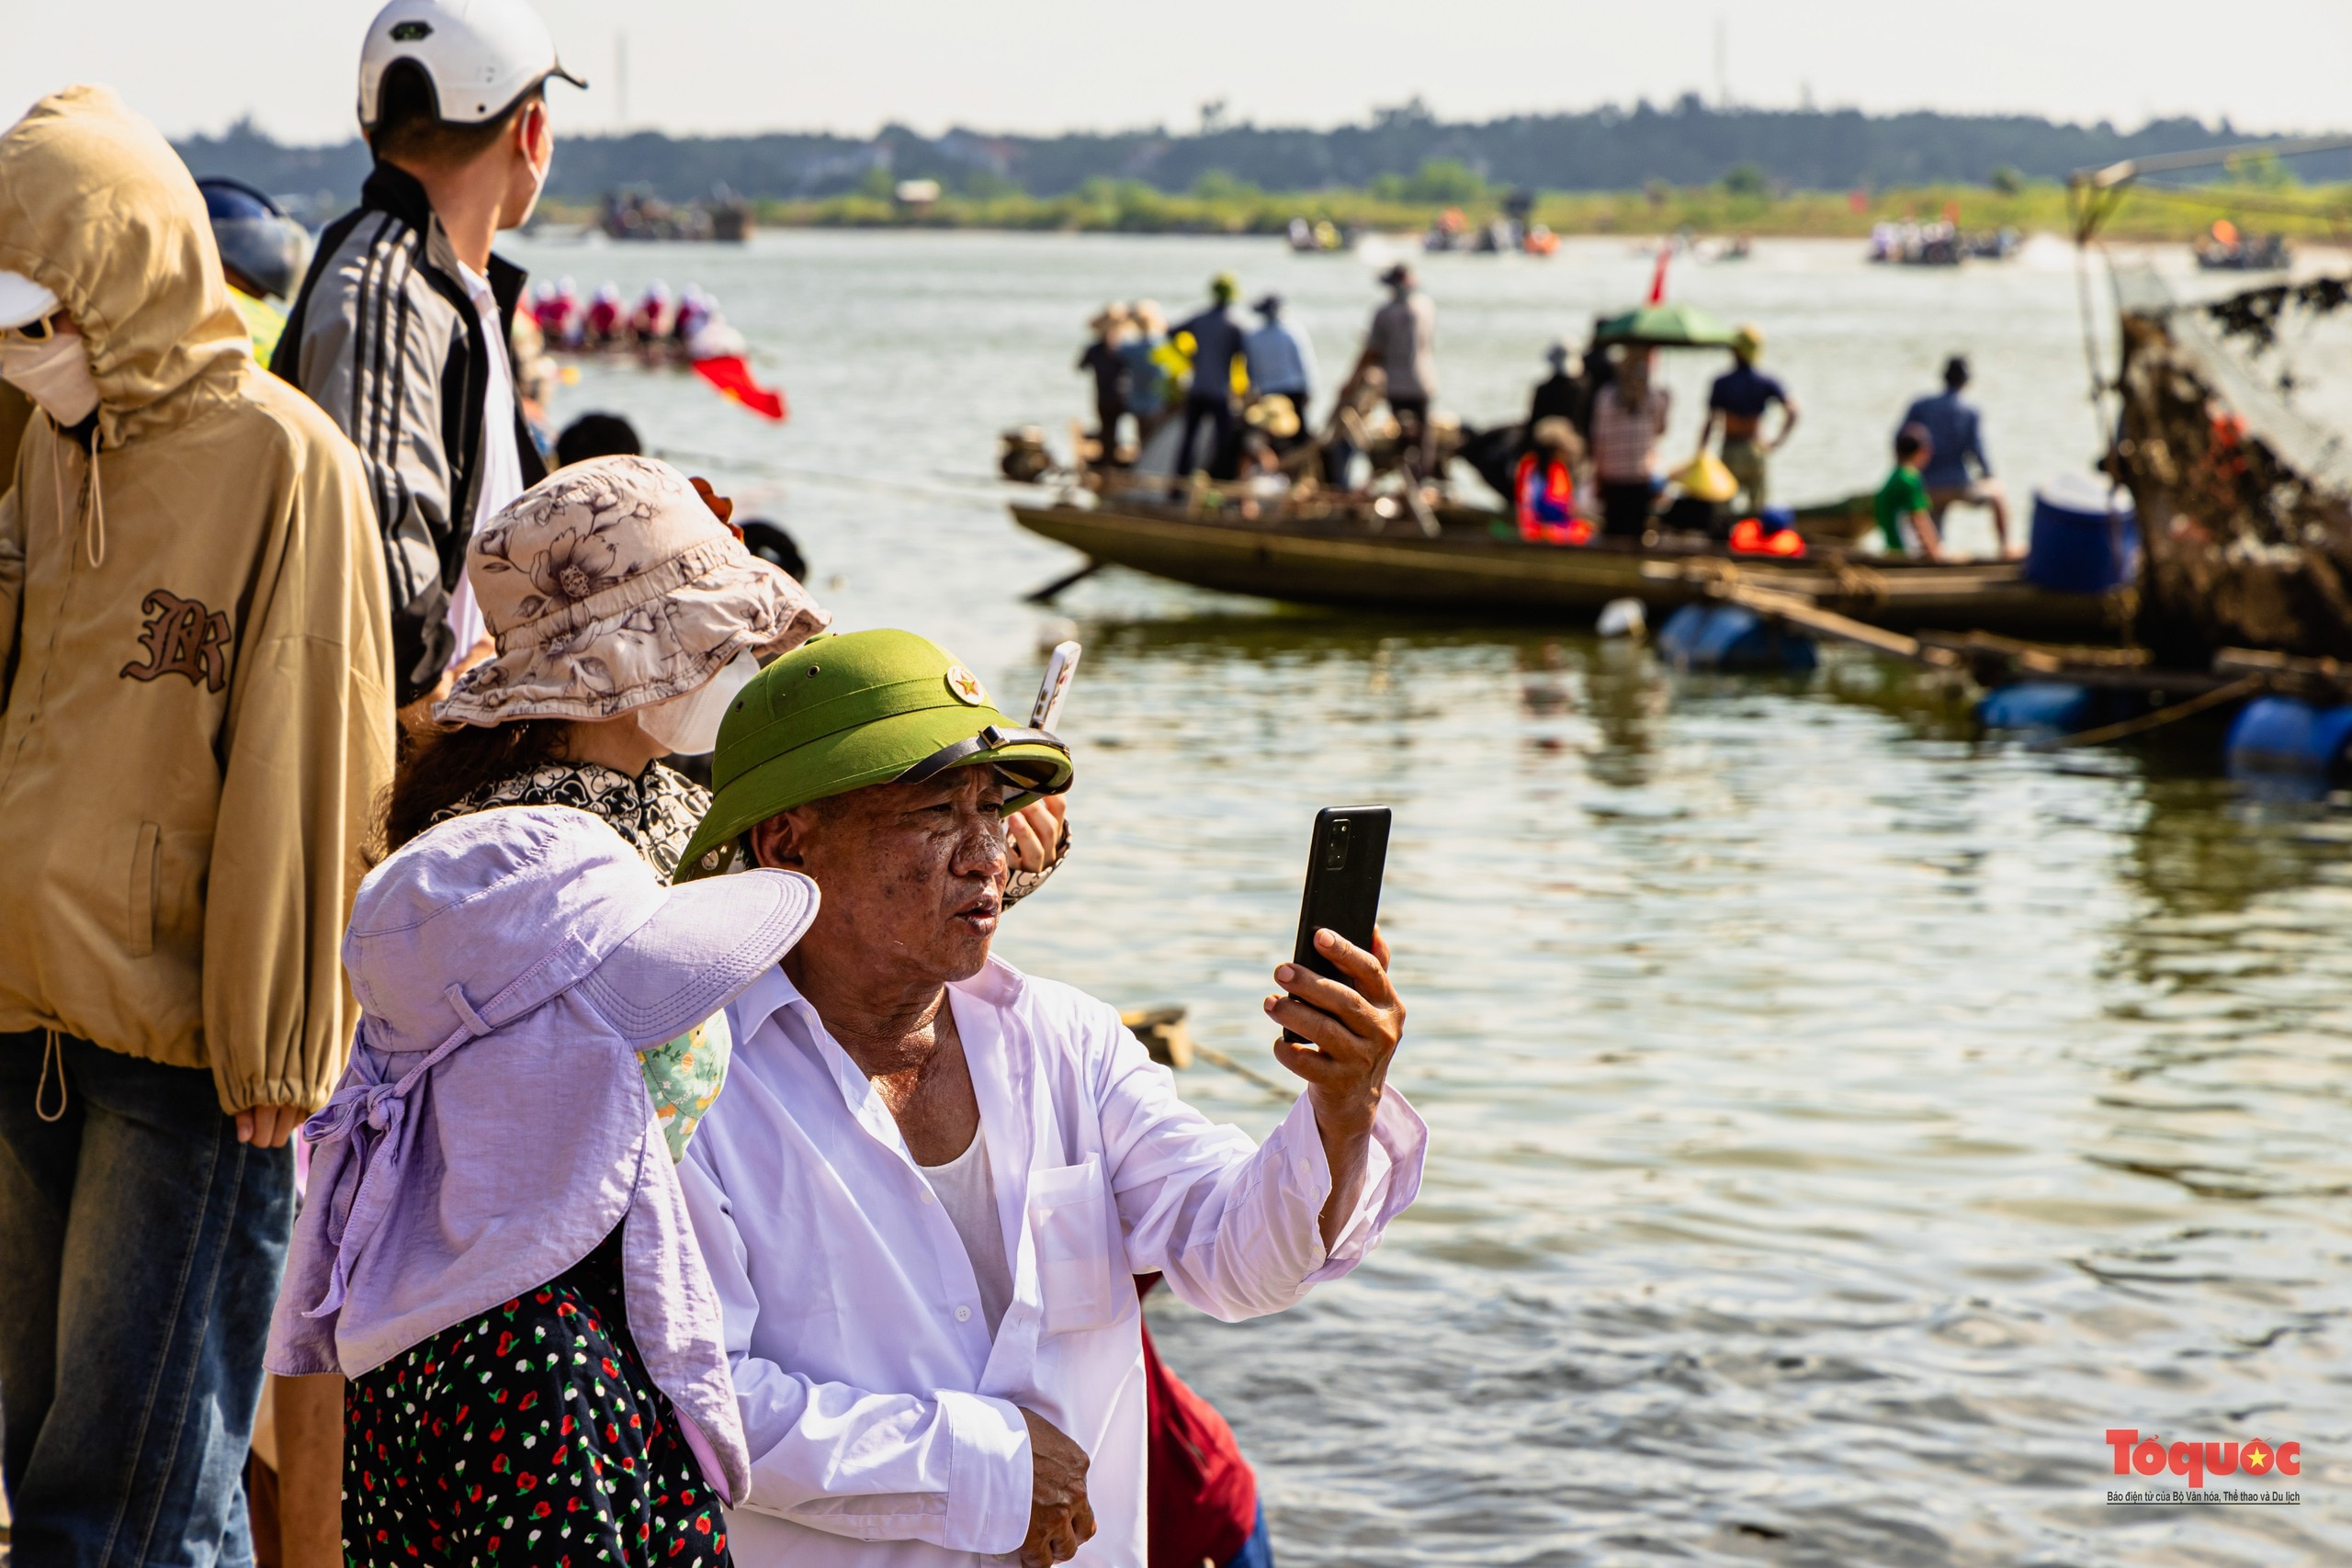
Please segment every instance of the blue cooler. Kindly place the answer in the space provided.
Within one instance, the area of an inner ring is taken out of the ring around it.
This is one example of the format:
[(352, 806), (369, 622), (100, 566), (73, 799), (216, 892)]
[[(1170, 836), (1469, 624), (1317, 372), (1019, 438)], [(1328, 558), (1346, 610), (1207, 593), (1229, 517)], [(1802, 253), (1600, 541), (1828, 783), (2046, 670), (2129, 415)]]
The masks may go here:
[(2047, 482), (2035, 492), (2029, 552), (2023, 570), (2027, 581), (2048, 591), (2076, 593), (2100, 593), (2132, 581), (2136, 577), (2140, 542), (2138, 524), (2129, 493), (2095, 476), (2069, 475)]

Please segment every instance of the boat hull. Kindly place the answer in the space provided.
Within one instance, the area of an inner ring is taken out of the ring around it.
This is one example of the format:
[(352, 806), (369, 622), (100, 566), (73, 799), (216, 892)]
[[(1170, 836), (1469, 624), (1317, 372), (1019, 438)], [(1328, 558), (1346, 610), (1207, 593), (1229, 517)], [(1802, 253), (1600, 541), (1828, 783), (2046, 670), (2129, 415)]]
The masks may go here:
[(2012, 564), (1871, 567), (1646, 550), (1629, 547), (1557, 547), (1449, 533), (1439, 537), (1187, 516), (1179, 510), (1015, 504), (1011, 510), (1022, 526), (1091, 558), (1189, 585), (1303, 604), (1463, 615), (1496, 620), (1587, 622), (1611, 600), (1633, 597), (1657, 611), (1702, 598), (1727, 578), (1804, 595), (1821, 606), (1891, 630), (1981, 630), (2013, 637), (2079, 642), (2112, 640), (2119, 631), (2119, 608), (2107, 597), (2045, 592), (2025, 583)]

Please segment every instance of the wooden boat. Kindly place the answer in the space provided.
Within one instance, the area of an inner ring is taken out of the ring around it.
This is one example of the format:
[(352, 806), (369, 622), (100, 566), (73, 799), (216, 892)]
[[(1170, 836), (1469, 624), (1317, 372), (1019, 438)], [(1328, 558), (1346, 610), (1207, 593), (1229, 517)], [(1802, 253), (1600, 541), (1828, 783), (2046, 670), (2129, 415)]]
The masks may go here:
[(1222, 494), (1151, 502), (1133, 492), (1087, 504), (1074, 496), (1047, 505), (1012, 504), (1019, 525), (1103, 564), (1116, 564), (1189, 585), (1297, 604), (1464, 615), (1497, 620), (1584, 622), (1612, 600), (1634, 597), (1657, 613), (1744, 584), (1770, 590), (1870, 625), (1899, 630), (1974, 631), (2073, 643), (2107, 642), (2118, 637), (2128, 611), (2119, 597), (2054, 593), (2029, 585), (2015, 563), (1929, 564), (1867, 561), (1829, 551), (1798, 560), (1730, 553), (1704, 541), (1648, 546), (1606, 539), (1580, 548), (1521, 542), (1498, 513), (1449, 507), (1430, 536), (1409, 517), (1341, 506), (1250, 518)]

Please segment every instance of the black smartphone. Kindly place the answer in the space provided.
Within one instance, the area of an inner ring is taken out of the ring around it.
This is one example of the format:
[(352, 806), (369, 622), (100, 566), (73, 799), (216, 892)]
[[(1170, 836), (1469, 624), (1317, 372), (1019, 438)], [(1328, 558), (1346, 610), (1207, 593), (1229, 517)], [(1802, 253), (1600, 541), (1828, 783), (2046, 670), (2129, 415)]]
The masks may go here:
[[(1317, 931), (1328, 928), (1369, 952), (1377, 914), (1392, 814), (1386, 807), (1324, 807), (1316, 817), (1293, 962), (1327, 978), (1348, 983), (1336, 965), (1315, 946)], [(1295, 1044), (1306, 1038), (1285, 1028), (1284, 1039)]]

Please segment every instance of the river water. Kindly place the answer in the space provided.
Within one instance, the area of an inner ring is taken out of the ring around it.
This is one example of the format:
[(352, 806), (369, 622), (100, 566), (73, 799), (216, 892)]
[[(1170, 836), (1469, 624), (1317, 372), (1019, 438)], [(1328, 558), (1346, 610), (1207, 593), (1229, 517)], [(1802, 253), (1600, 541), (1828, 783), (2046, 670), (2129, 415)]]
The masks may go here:
[[(1428, 1117), (1433, 1145), (1423, 1195), (1365, 1268), (1281, 1318), (1224, 1326), (1157, 1295), (1152, 1318), (1170, 1363), (1226, 1411), (1256, 1464), (1284, 1563), (2287, 1563), (2352, 1561), (2345, 1195), (2352, 1187), (2352, 816), (2248, 801), (2215, 775), (2211, 732), (2155, 750), (2042, 756), (1989, 744), (1907, 671), (1835, 649), (1804, 679), (1679, 678), (1638, 649), (1580, 635), (1292, 612), (1107, 572), (1068, 597), (1088, 654), (1064, 723), (1079, 755), (1073, 861), (1003, 935), (1014, 961), (1127, 1005), (1185, 1003), (1199, 1039), (1277, 1077), (1257, 1001), (1291, 936), (1308, 824), (1318, 805), (1381, 800), (1397, 812), (1384, 919), (1413, 1017), (1393, 1080)], [(792, 398), (793, 422), (771, 429), (678, 376), (591, 365), (557, 412), (624, 411), (661, 450), (795, 531), (842, 627), (903, 624), (944, 640), (1016, 702), (1058, 628), (1020, 595), (1074, 562), (1012, 525), (988, 476), (999, 429), (1080, 413), (1082, 321), (1107, 298), (1190, 302), (1220, 267), (1289, 297), (1335, 378), (1376, 297), (1366, 258), (1294, 258), (1271, 241), (791, 233), (739, 251), (528, 242), (516, 250), (539, 275), (710, 287)], [(1796, 500), (1875, 485), (1892, 422), (1953, 349), (1974, 355), (1992, 454), (2013, 490), (2083, 464), (2097, 446), (2068, 254), (1944, 274), (1866, 268), (1849, 245), (1764, 243), (1745, 265), (1677, 264), (1672, 294), (1761, 324), (1804, 414), (1777, 480)], [(1545, 344), (1638, 297), (1651, 263), (1623, 243), (1577, 242), (1555, 259), (1432, 257), (1445, 401), (1476, 422), (1521, 408)], [(2106, 1431), (2302, 1444), (2298, 1506), (2117, 1506)], [(1202, 1064), (1182, 1084), (1208, 1112), (1262, 1133), (1281, 1106), (1247, 1079)], [(1714, 355), (1678, 355), (1676, 445), (1688, 443)]]

